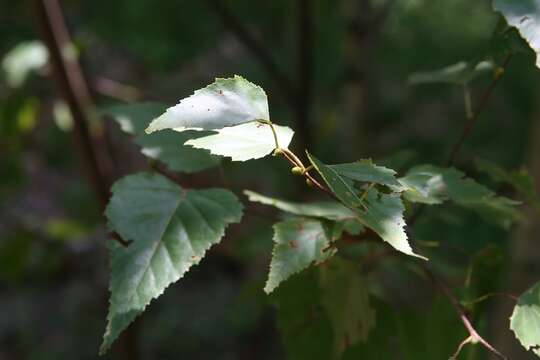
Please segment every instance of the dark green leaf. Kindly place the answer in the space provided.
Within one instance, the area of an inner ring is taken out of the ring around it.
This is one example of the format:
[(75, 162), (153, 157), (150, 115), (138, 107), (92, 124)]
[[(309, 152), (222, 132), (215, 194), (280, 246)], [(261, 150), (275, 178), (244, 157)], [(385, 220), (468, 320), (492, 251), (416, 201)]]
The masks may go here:
[(107, 326), (100, 352), (104, 353), (118, 336), (138, 315), (142, 313), (150, 302), (162, 294), (166, 287), (182, 278), (192, 265), (198, 264), (209, 248), (220, 241), (228, 225), (239, 221), (242, 215), (242, 207), (235, 195), (228, 191), (220, 189), (198, 190), (185, 190), (160, 175), (149, 173), (142, 173), (125, 177), (113, 185), (113, 195), (105, 213), (108, 219), (110, 228), (118, 233), (123, 239), (133, 241), (127, 248), (117, 245), (111, 246), (111, 260), (110, 303)]
[(274, 225), (274, 246), (268, 279), (264, 289), (266, 293), (272, 292), (280, 283), (288, 278), (292, 275), (301, 271), (313, 264), (318, 264), (325, 261), (329, 258), (334, 255), (335, 251), (329, 247), (332, 240), (333, 240), (331, 230), (328, 225), (316, 220), (301, 218), (298, 218), (278, 223)]

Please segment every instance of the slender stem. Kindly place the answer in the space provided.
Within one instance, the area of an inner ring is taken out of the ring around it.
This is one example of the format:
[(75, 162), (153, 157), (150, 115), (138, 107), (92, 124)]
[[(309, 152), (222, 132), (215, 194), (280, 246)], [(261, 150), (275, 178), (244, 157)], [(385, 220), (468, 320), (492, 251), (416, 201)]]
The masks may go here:
[(514, 295), (506, 293), (498, 292), (492, 292), (479, 297), (470, 301), (464, 302), (462, 302), (462, 305), (466, 307), (482, 302), (490, 298), (498, 296), (500, 297), (504, 297), (515, 302), (519, 301), (518, 300), (518, 297)]
[(444, 282), (437, 278), (434, 273), (430, 270), (426, 264), (421, 263), (420, 265), (428, 277), (435, 286), (448, 298), (450, 302), (473, 341), (478, 342), (488, 350), (499, 357), (503, 359), (507, 359), (507, 357), (502, 354), (497, 350), (488, 342), (479, 335), (472, 324), (463, 308), (459, 302)]
[(275, 143), (275, 147), (276, 149), (280, 149), (277, 134), (274, 127), (272, 122), (269, 120), (255, 120), (258, 122), (269, 125), (270, 128), (272, 132)]
[(472, 108), (472, 104), (471, 95), (469, 87), (467, 83), (466, 83), (461, 87), (463, 87), (464, 105), (465, 107), (466, 119), (470, 120), (474, 117), (474, 113)]
[(511, 60), (512, 54), (509, 54), (503, 62), (498, 71), (495, 72), (493, 80), (482, 95), (478, 108), (473, 113), (471, 117), (467, 119), (460, 135), (453, 147), (446, 162), (447, 166), (451, 166), (455, 161), (466, 139), (470, 134), (476, 123), (480, 115), (485, 109), (495, 88)]
[(469, 336), (461, 342), (458, 347), (456, 351), (449, 359), (450, 360), (457, 360), (457, 359), (463, 348), (466, 344), (470, 343), (474, 343), (474, 338), (471, 336)]

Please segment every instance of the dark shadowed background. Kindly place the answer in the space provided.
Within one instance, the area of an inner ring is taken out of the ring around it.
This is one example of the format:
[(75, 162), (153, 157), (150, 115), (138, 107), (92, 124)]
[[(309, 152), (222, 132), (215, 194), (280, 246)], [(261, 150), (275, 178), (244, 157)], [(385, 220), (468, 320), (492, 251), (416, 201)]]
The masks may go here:
[[(72, 42), (69, 54), (80, 63), (96, 114), (114, 104), (151, 100), (171, 105), (217, 78), (238, 74), (263, 87), (269, 96), (272, 119), (297, 131), (292, 147), (300, 154), (306, 147), (330, 164), (371, 157), (402, 172), (417, 163), (444, 163), (465, 122), (462, 88), (445, 84), (411, 86), (407, 80), (413, 72), (436, 69), (459, 62), (482, 60), (499, 19), (488, 0), (294, 0), (251, 1), (247, 0), (175, 0), (85, 1), (65, 0), (60, 3)], [(0, 80), (0, 359), (95, 359), (104, 330), (108, 293), (107, 235), (100, 202), (68, 107), (63, 99), (58, 76), (36, 46), (36, 53), (16, 61), (19, 66), (4, 68)], [(242, 224), (229, 227), (226, 238), (196, 267), (152, 304), (103, 359), (282, 359), (296, 341), (312, 348), (313, 354), (293, 358), (317, 359), (318, 338), (283, 338), (274, 305), (275, 297), (263, 294), (272, 245), (272, 225), (277, 213), (260, 208), (246, 215)], [(452, 206), (428, 209), (414, 227), (415, 238), (428, 249), (432, 261), (458, 295), (472, 298), (498, 290), (518, 295), (540, 278), (540, 252), (538, 211), (523, 206), (524, 219), (506, 232)], [(403, 262), (382, 258), (366, 263), (366, 275), (378, 324), (365, 342), (348, 349), (345, 359), (447, 359), (467, 335), (448, 301)], [(536, 178), (540, 178), (540, 70), (535, 68), (533, 53), (515, 54), (455, 163), (458, 168), (509, 197), (513, 190), (495, 184), (475, 167), (475, 158), (489, 159), (508, 169), (526, 168)], [(270, 157), (246, 163), (225, 161), (221, 171), (213, 169), (194, 175), (179, 175), (189, 187), (227, 186), (240, 196), (245, 188), (297, 201), (321, 197), (303, 186), (302, 180), (291, 176), (286, 163)], [(0, 57), (17, 47), (47, 38), (38, 1), (0, 1)], [(126, 135), (109, 118), (96, 116), (89, 130), (100, 140), (98, 152), (111, 154), (108, 182), (149, 166)], [(530, 359), (507, 327), (512, 304), (503, 297), (487, 300), (474, 308), (473, 318), (478, 330), (511, 359)], [(474, 104), (492, 80), (488, 73), (470, 84)], [(469, 345), (461, 355), (461, 359), (486, 359), (490, 356), (479, 346)], [(299, 277), (280, 291), (296, 286), (302, 289), (306, 282)], [(391, 339), (390, 352), (381, 339)], [(25, 73), (34, 61), (36, 70)]]

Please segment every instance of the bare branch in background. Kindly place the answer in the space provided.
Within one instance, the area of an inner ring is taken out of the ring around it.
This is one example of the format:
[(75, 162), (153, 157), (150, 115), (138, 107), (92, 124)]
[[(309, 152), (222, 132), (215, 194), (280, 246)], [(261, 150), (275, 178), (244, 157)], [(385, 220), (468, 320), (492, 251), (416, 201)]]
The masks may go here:
[(283, 93), (284, 97), (288, 99), (293, 99), (295, 94), (294, 86), (286, 75), (279, 68), (272, 58), (271, 54), (267, 51), (265, 47), (260, 44), (244, 24), (240, 18), (236, 16), (232, 10), (221, 0), (205, 0), (223, 23), (253, 55), (265, 69)]

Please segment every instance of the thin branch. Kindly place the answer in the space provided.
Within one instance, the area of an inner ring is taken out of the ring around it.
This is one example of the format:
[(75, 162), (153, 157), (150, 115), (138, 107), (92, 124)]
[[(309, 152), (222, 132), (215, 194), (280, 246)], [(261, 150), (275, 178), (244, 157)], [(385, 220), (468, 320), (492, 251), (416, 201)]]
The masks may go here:
[[(77, 61), (65, 55), (67, 47), (71, 45), (71, 41), (58, 0), (35, 0), (36, 13), (41, 27), (41, 33), (50, 55), (50, 59), (57, 85), (69, 107), (74, 121), (74, 134), (81, 153), (82, 162), (86, 167), (87, 177), (97, 196), (100, 208), (104, 209), (109, 199), (109, 193), (110, 183), (104, 170), (107, 160), (103, 155), (103, 148), (97, 145), (88, 128), (89, 121), (87, 117), (88, 111), (94, 107), (89, 94), (88, 88), (80, 67)], [(110, 237), (126, 247), (128, 243), (121, 239), (118, 235), (113, 233)]]
[(220, 19), (221, 21), (252, 54), (266, 70), (273, 79), (277, 85), (284, 94), (284, 99), (293, 99), (295, 94), (294, 87), (289, 79), (279, 68), (272, 58), (271, 53), (267, 51), (265, 47), (259, 44), (259, 43), (249, 30), (227, 5), (221, 0), (205, 0)]
[(482, 95), (478, 108), (473, 113), (471, 117), (467, 116), (467, 120), (458, 139), (454, 145), (450, 154), (446, 162), (447, 166), (451, 166), (455, 161), (466, 139), (470, 134), (476, 123), (480, 115), (486, 107), (494, 90), (507, 67), (513, 54), (508, 54), (500, 67), (499, 71), (496, 72), (492, 81)]
[(457, 360), (457, 359), (463, 348), (466, 344), (470, 343), (474, 343), (474, 340), (472, 336), (469, 336), (461, 342), (458, 346), (457, 350), (456, 351), (449, 359), (450, 360)]
[(422, 268), (432, 283), (448, 298), (450, 302), (473, 341), (478, 342), (488, 350), (499, 357), (503, 359), (507, 359), (507, 357), (502, 354), (497, 350), (488, 342), (478, 334), (468, 317), (463, 308), (459, 302), (444, 282), (437, 278), (433, 272), (429, 269), (427, 265), (421, 264)]

